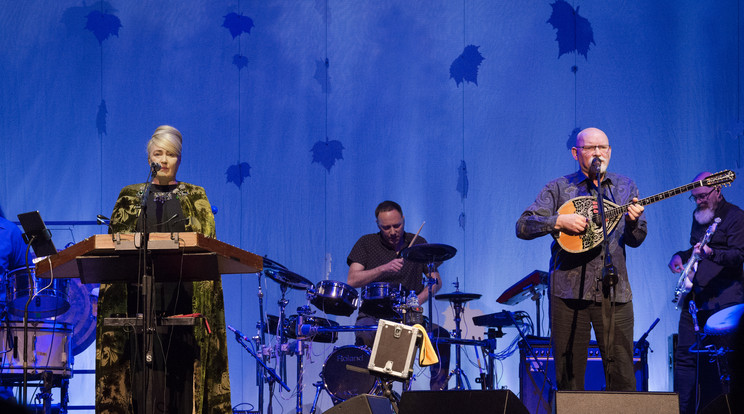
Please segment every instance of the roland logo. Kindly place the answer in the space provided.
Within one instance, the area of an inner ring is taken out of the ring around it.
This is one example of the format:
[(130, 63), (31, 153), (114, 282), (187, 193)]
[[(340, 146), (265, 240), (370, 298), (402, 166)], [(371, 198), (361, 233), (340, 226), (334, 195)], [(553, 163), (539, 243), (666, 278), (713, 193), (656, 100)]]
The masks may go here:
[(338, 355), (336, 358), (337, 362), (364, 362), (364, 356), (352, 356)]

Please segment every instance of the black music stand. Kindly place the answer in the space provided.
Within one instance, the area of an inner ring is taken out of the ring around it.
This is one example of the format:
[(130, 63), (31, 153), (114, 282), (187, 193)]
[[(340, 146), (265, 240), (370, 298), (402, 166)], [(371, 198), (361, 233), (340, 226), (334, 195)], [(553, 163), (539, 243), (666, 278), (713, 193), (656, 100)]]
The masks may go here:
[[(24, 231), (22, 235), (24, 241), (34, 252), (37, 258), (54, 255), (58, 252), (52, 240), (51, 232), (47, 228), (38, 211), (23, 213), (17, 215), (18, 218)], [(23, 336), (24, 340), (23, 349), (23, 372), (22, 395), (22, 404), (27, 406), (28, 372), (28, 323), (29, 307), (34, 295), (33, 289), (34, 285), (33, 275), (28, 264), (28, 247), (26, 253), (26, 271), (28, 279), (29, 295), (24, 309), (23, 318)]]
[(24, 241), (32, 247), (36, 256), (41, 257), (53, 255), (58, 252), (52, 240), (51, 233), (46, 227), (38, 211), (29, 212), (16, 215), (24, 231), (23, 236)]

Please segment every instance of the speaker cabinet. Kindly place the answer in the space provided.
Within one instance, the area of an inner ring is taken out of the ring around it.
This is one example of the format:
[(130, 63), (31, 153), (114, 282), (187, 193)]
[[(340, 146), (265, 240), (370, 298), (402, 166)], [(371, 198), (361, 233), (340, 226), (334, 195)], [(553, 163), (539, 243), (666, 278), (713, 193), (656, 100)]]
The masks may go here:
[(676, 393), (658, 392), (615, 392), (557, 391), (555, 397), (555, 414), (595, 414), (599, 413), (606, 414), (649, 413), (660, 414), (679, 414), (678, 397)]
[[(529, 411), (534, 414), (552, 413), (552, 400), (550, 383), (544, 380), (544, 376), (538, 369), (538, 365), (532, 356), (528, 355), (527, 348), (522, 340), (520, 347), (519, 379), (520, 383), (520, 398)], [(596, 341), (591, 341), (588, 350), (588, 356), (585, 377), (585, 391), (603, 391), (605, 387), (605, 377), (600, 352)], [(552, 383), (556, 385), (554, 359), (548, 338), (528, 337), (529, 344), (538, 359), (543, 366)], [(633, 360), (637, 391), (645, 391), (643, 387), (644, 381), (643, 376), (644, 370), (640, 352), (636, 348)]]
[(457, 413), (480, 414), (529, 414), (529, 412), (518, 398), (509, 390), (454, 390), (450, 391), (407, 391), (402, 394), (399, 406), (400, 414), (450, 414)]
[(326, 414), (394, 414), (390, 401), (386, 398), (377, 396), (367, 395), (358, 395), (331, 408), (323, 413)]

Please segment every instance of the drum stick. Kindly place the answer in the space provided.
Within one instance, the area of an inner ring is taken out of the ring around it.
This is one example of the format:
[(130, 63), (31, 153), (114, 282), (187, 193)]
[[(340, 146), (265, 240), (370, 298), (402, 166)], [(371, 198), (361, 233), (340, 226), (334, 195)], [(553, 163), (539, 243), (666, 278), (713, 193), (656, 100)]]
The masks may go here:
[(346, 370), (355, 372), (359, 373), (368, 374), (369, 372), (369, 370), (364, 368), (355, 366), (353, 365), (348, 364), (345, 366)]
[(410, 248), (414, 243), (423, 227), (425, 223), (425, 221), (423, 221), (421, 225), (416, 234), (415, 234), (408, 247)]
[[(425, 223), (425, 221), (423, 221), (420, 227), (417, 232), (412, 239), (407, 248), (410, 248), (413, 244), (417, 238)], [(396, 257), (399, 257), (402, 250), (400, 251), (396, 252)]]

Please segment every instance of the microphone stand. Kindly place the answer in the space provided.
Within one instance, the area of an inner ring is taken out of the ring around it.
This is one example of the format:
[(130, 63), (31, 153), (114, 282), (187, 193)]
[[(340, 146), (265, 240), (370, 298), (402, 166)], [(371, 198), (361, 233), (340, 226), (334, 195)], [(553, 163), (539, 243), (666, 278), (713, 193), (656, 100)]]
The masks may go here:
[(592, 171), (597, 183), (595, 187), (597, 190), (597, 200), (598, 210), (603, 236), (603, 240), (604, 264), (602, 274), (602, 278), (603, 294), (605, 297), (609, 296), (610, 288), (614, 287), (618, 281), (617, 271), (612, 262), (612, 258), (609, 247), (609, 241), (607, 234), (603, 196), (601, 181), (601, 161), (596, 157), (592, 163)]
[(244, 341), (250, 341), (248, 338), (244, 337), (241, 333), (230, 326), (229, 329), (235, 333), (235, 338), (238, 343), (256, 360), (258, 365), (264, 369), (269, 376), (271, 381), (274, 381), (281, 385), (286, 391), (292, 390), (286, 385), (275, 371), (264, 363), (263, 359), (256, 354)]
[(156, 327), (154, 303), (153, 299), (155, 286), (153, 275), (151, 273), (152, 268), (148, 263), (148, 239), (149, 237), (147, 223), (147, 205), (152, 183), (160, 169), (160, 165), (152, 162), (149, 177), (141, 201), (141, 206), (142, 227), (140, 248), (143, 260), (143, 265), (144, 271), (142, 276), (141, 285), (142, 289), (141, 296), (143, 300), (143, 343), (142, 347), (143, 357), (143, 362), (142, 366), (143, 374), (143, 380), (141, 394), (144, 399), (142, 402), (143, 412), (148, 413), (154, 412), (154, 402), (152, 396), (152, 382), (154, 381), (153, 368), (154, 338)]
[[(596, 180), (598, 213), (600, 219), (603, 236), (602, 248), (604, 255), (604, 263), (601, 277), (603, 297), (602, 305), (603, 323), (607, 322), (604, 328), (604, 333), (607, 337), (605, 342), (608, 355), (602, 357), (604, 361), (606, 359), (608, 365), (614, 363), (614, 308), (615, 304), (614, 289), (618, 282), (617, 270), (612, 261), (612, 257), (610, 251), (610, 242), (607, 236), (607, 231), (604, 206), (602, 186), (601, 160), (596, 157), (592, 160), (591, 172)], [(609, 318), (605, 320), (605, 308), (607, 299), (609, 301), (610, 311)], [(608, 390), (611, 389), (611, 382), (612, 378), (606, 374), (606, 385)], [(611, 372), (608, 368), (605, 372)]]
[(660, 318), (656, 318), (649, 328), (639, 339), (636, 343), (635, 348), (639, 350), (641, 362), (642, 372), (642, 391), (646, 392), (648, 389), (649, 374), (648, 365), (648, 352), (650, 345), (646, 339), (649, 334), (655, 327), (660, 320)]

